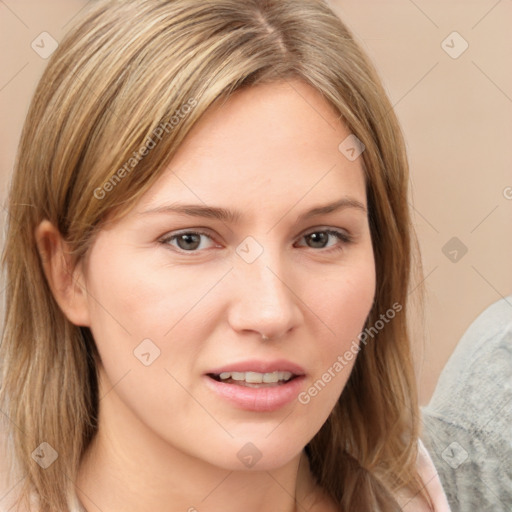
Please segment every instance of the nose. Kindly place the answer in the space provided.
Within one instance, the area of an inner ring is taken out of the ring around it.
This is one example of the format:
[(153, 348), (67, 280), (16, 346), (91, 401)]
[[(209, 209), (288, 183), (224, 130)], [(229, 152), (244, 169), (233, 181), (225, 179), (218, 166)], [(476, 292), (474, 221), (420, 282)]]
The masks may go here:
[(299, 284), (292, 276), (292, 272), (285, 270), (278, 257), (273, 257), (267, 250), (260, 257), (250, 264), (243, 261), (238, 261), (231, 277), (235, 284), (235, 291), (233, 295), (229, 315), (229, 323), (234, 330), (240, 333), (255, 332), (259, 337), (261, 333), (272, 339), (281, 337), (298, 326), (303, 318), (300, 306), (301, 302), (298, 295)]

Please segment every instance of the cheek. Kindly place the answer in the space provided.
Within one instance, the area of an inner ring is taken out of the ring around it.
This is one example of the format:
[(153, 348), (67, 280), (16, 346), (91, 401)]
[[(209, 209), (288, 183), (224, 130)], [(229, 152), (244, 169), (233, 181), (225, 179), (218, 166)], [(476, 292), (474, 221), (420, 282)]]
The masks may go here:
[[(194, 371), (195, 355), (201, 350), (202, 344), (211, 332), (211, 324), (215, 319), (216, 310), (212, 305), (212, 290), (226, 272), (224, 267), (202, 272), (192, 267), (179, 269), (170, 267), (165, 259), (131, 253), (129, 258), (121, 252), (110, 254), (108, 259), (103, 259), (99, 251), (96, 257), (91, 259), (91, 279), (88, 285), (91, 314), (91, 330), (109, 380), (113, 383), (124, 377), (127, 371), (131, 372), (128, 380), (136, 379), (149, 388), (157, 389), (161, 384), (159, 379), (169, 380), (168, 371), (185, 385), (189, 386)], [(141, 403), (147, 402), (147, 397), (141, 396)], [(143, 365), (149, 361), (149, 368)]]
[[(132, 253), (127, 257), (120, 251), (104, 258), (104, 251), (99, 251), (90, 258), (90, 279), (87, 284), (91, 314), (91, 330), (100, 355), (104, 372), (106, 391), (114, 387), (123, 404), (138, 418), (153, 425), (156, 429), (163, 424), (168, 424), (176, 408), (183, 412), (182, 419), (201, 414), (201, 410), (185, 390), (190, 388), (195, 359), (194, 355), (200, 348), (199, 342), (193, 340), (204, 340), (204, 304), (201, 300), (219, 277), (211, 274), (199, 275), (197, 270), (178, 271), (149, 257)], [(176, 433), (186, 428), (177, 421)]]
[(306, 394), (298, 401), (315, 409), (315, 414), (326, 417), (338, 399), (350, 375), (359, 351), (360, 342), (358, 337), (362, 330), (373, 304), (375, 292), (375, 272), (372, 258), (363, 263), (345, 268), (337, 275), (336, 279), (331, 279), (321, 288), (316, 288), (309, 298), (311, 304), (317, 304), (317, 308), (313, 309), (318, 316), (319, 332), (316, 337), (317, 342), (312, 367), (313, 373)]
[(89, 303), (92, 327), (103, 334), (96, 339), (102, 340), (108, 333), (109, 343), (129, 338), (133, 344), (145, 338), (154, 338), (163, 342), (172, 335), (172, 331), (183, 326), (182, 320), (188, 312), (194, 309), (215, 281), (214, 274), (203, 278), (191, 269), (181, 271), (170, 268), (161, 257), (156, 258), (142, 252), (126, 251), (127, 256), (121, 251), (109, 254), (107, 258), (102, 258), (104, 252), (100, 246), (98, 251), (91, 259), (91, 278), (88, 283)]
[(328, 348), (340, 350), (348, 343), (355, 339), (362, 329), (373, 304), (375, 293), (376, 280), (373, 259), (368, 259), (367, 263), (345, 268), (336, 279), (330, 279), (325, 287), (316, 291), (313, 303), (318, 304), (318, 315), (325, 323), (331, 335), (324, 338)]

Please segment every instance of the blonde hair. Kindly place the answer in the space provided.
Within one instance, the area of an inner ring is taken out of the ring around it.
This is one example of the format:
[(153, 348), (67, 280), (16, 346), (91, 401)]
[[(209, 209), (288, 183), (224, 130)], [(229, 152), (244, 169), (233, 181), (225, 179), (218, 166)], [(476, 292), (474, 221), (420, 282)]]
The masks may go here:
[[(411, 268), (411, 228), (407, 201), (408, 165), (401, 129), (376, 72), (342, 21), (321, 0), (218, 0), (210, 3), (191, 0), (115, 0), (96, 2), (88, 15), (69, 33), (52, 56), (35, 93), (22, 134), (10, 195), (8, 229), (3, 259), (7, 279), (5, 325), (0, 348), (1, 375), (0, 406), (12, 422), (8, 426), (14, 451), (11, 460), (26, 476), (22, 500), (34, 493), (41, 511), (69, 510), (76, 472), (82, 456), (96, 432), (98, 413), (97, 353), (90, 329), (71, 324), (57, 305), (46, 280), (34, 237), (35, 227), (45, 218), (55, 225), (69, 245), (75, 263), (83, 259), (105, 221), (122, 216), (157, 179), (189, 131), (215, 102), (223, 101), (240, 88), (299, 78), (321, 92), (348, 128), (366, 146), (362, 156), (365, 173), (371, 233), (375, 252), (377, 290), (366, 326), (373, 326), (394, 303), (403, 309), (361, 349), (346, 387), (329, 418), (306, 448), (314, 476), (341, 510), (401, 511), (392, 494), (401, 487), (424, 495), (416, 468), (419, 415), (406, 317), (406, 300)], [(59, 459), (42, 471), (30, 455), (43, 441), (58, 449)], [(151, 138), (156, 144), (142, 156), (140, 150)], [(179, 122), (169, 127), (169, 119), (179, 116)], [(194, 107), (179, 115), (186, 104)], [(167, 127), (156, 142), (159, 128)]]

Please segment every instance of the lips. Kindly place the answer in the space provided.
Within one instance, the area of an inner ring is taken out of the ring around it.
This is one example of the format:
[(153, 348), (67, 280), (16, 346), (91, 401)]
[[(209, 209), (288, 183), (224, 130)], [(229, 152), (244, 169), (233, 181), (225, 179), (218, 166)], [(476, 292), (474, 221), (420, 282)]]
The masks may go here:
[(269, 362), (253, 360), (236, 363), (213, 369), (205, 374), (207, 386), (219, 396), (227, 400), (232, 404), (242, 409), (258, 412), (264, 412), (275, 411), (294, 400), (302, 387), (305, 375), (303, 368), (296, 364), (285, 360), (278, 360)]
[(255, 372), (260, 373), (285, 372), (289, 372), (293, 375), (300, 376), (305, 374), (304, 370), (301, 366), (286, 360), (276, 360), (267, 362), (259, 360), (254, 360), (250, 361), (243, 361), (227, 365), (210, 370), (207, 374), (218, 375), (225, 372)]

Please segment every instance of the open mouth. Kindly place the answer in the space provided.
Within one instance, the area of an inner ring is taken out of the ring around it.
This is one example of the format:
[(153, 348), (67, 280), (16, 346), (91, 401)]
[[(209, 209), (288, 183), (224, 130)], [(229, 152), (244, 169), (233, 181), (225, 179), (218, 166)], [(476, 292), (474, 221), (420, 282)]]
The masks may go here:
[(277, 371), (268, 373), (250, 372), (223, 372), (219, 374), (209, 373), (207, 376), (218, 382), (246, 387), (259, 388), (272, 387), (281, 386), (289, 382), (298, 376), (288, 371)]
[(260, 413), (277, 411), (281, 408), (293, 403), (303, 387), (306, 376), (305, 371), (298, 365), (287, 360), (264, 361), (252, 360), (229, 364), (222, 367), (213, 368), (203, 374), (208, 388), (219, 397), (231, 405), (243, 410)]

